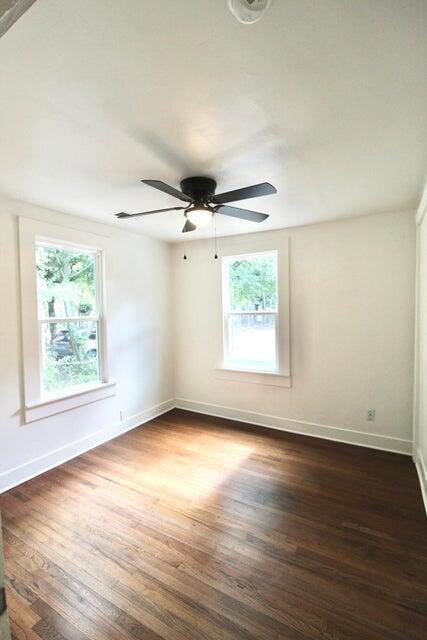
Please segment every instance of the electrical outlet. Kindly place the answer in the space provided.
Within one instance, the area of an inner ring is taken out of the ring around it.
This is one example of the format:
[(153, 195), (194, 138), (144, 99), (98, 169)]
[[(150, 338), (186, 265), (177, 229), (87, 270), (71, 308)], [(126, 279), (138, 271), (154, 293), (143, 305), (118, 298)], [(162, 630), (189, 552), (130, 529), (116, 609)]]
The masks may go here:
[(375, 421), (375, 409), (368, 409), (367, 412), (367, 421)]
[(120, 410), (120, 420), (123, 421), (126, 419), (126, 410)]

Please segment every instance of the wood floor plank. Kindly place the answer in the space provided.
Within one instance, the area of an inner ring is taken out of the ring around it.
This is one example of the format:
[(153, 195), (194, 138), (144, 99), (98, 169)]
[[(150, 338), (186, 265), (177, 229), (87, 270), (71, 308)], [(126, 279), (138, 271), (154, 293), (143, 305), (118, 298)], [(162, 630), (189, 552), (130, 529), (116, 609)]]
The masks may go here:
[(12, 633), (18, 640), (25, 639), (33, 639), (35, 634), (32, 629), (35, 624), (41, 619), (31, 608), (32, 602), (25, 602), (10, 585), (8, 582), (8, 600), (7, 598), (9, 621), (12, 629)]
[(39, 615), (40, 619), (34, 626), (33, 629), (43, 640), (89, 640), (90, 636), (86, 636), (82, 631), (72, 625), (48, 604), (41, 599), (36, 601), (31, 606), (34, 611)]
[(427, 526), (413, 463), (403, 456), (278, 432), (176, 410), (101, 446), (0, 496), (3, 519), (8, 593), (14, 638), (61, 640), (125, 640), (136, 637), (145, 640), (425, 640), (427, 625)]

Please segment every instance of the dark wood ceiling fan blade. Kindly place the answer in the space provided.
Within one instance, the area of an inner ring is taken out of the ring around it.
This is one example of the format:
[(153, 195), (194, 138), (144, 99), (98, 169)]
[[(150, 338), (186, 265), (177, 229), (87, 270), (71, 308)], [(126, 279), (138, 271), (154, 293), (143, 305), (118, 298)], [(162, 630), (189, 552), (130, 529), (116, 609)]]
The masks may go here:
[(114, 215), (118, 218), (125, 218), (142, 216), (171, 211), (180, 210), (186, 209), (188, 207), (171, 207), (173, 208), (168, 208), (138, 213), (131, 214), (123, 212), (121, 212)]
[(216, 212), (220, 214), (226, 215), (231, 217), (238, 218), (255, 222), (261, 222), (267, 219), (270, 215), (262, 213), (244, 209), (226, 205), (220, 205), (216, 207)]
[(212, 201), (213, 203), (220, 204), (231, 202), (269, 195), (277, 193), (277, 191), (274, 186), (267, 182), (258, 184), (215, 195)]
[(197, 228), (195, 224), (192, 223), (187, 219), (184, 226), (182, 230), (182, 233), (193, 231)]
[(179, 199), (186, 202), (192, 203), (193, 199), (180, 191), (169, 185), (161, 181), (157, 180), (140, 180), (145, 184)]

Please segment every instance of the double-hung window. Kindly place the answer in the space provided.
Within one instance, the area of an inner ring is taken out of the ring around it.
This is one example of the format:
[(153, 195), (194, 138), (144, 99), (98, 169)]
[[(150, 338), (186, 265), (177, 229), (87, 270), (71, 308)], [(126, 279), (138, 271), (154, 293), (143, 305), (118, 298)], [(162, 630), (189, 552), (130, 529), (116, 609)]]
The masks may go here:
[(39, 220), (21, 217), (19, 223), (20, 266), (25, 408), (23, 413), (26, 422), (32, 422), (79, 406), (110, 397), (115, 394), (115, 382), (108, 379), (107, 365), (104, 294), (104, 269), (105, 253), (109, 246), (107, 237), (71, 228), (55, 225)]
[(101, 302), (99, 288), (99, 273), (100, 267), (99, 252), (45, 241), (37, 241), (35, 249), (36, 253), (37, 299), (39, 331), (39, 350), (41, 357), (41, 395), (64, 391), (70, 388), (100, 381), (100, 328)]
[(246, 371), (277, 372), (279, 367), (278, 333), (279, 329), (278, 304), (278, 260), (276, 250), (267, 252), (223, 257), (223, 277), (224, 367)]

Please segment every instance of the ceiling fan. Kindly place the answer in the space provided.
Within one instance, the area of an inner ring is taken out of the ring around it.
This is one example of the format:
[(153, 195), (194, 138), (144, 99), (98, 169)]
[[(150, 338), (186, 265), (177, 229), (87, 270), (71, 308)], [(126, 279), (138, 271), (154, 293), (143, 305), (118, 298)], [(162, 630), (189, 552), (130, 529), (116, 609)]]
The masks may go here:
[(214, 179), (205, 177), (189, 177), (180, 182), (181, 191), (159, 180), (140, 180), (145, 184), (157, 189), (187, 203), (186, 206), (174, 207), (132, 214), (123, 212), (115, 214), (117, 218), (129, 218), (176, 210), (183, 210), (186, 221), (182, 230), (183, 233), (193, 231), (198, 227), (206, 226), (216, 213), (259, 223), (270, 217), (266, 214), (228, 205), (227, 203), (278, 193), (275, 187), (266, 182), (215, 195), (217, 183)]

